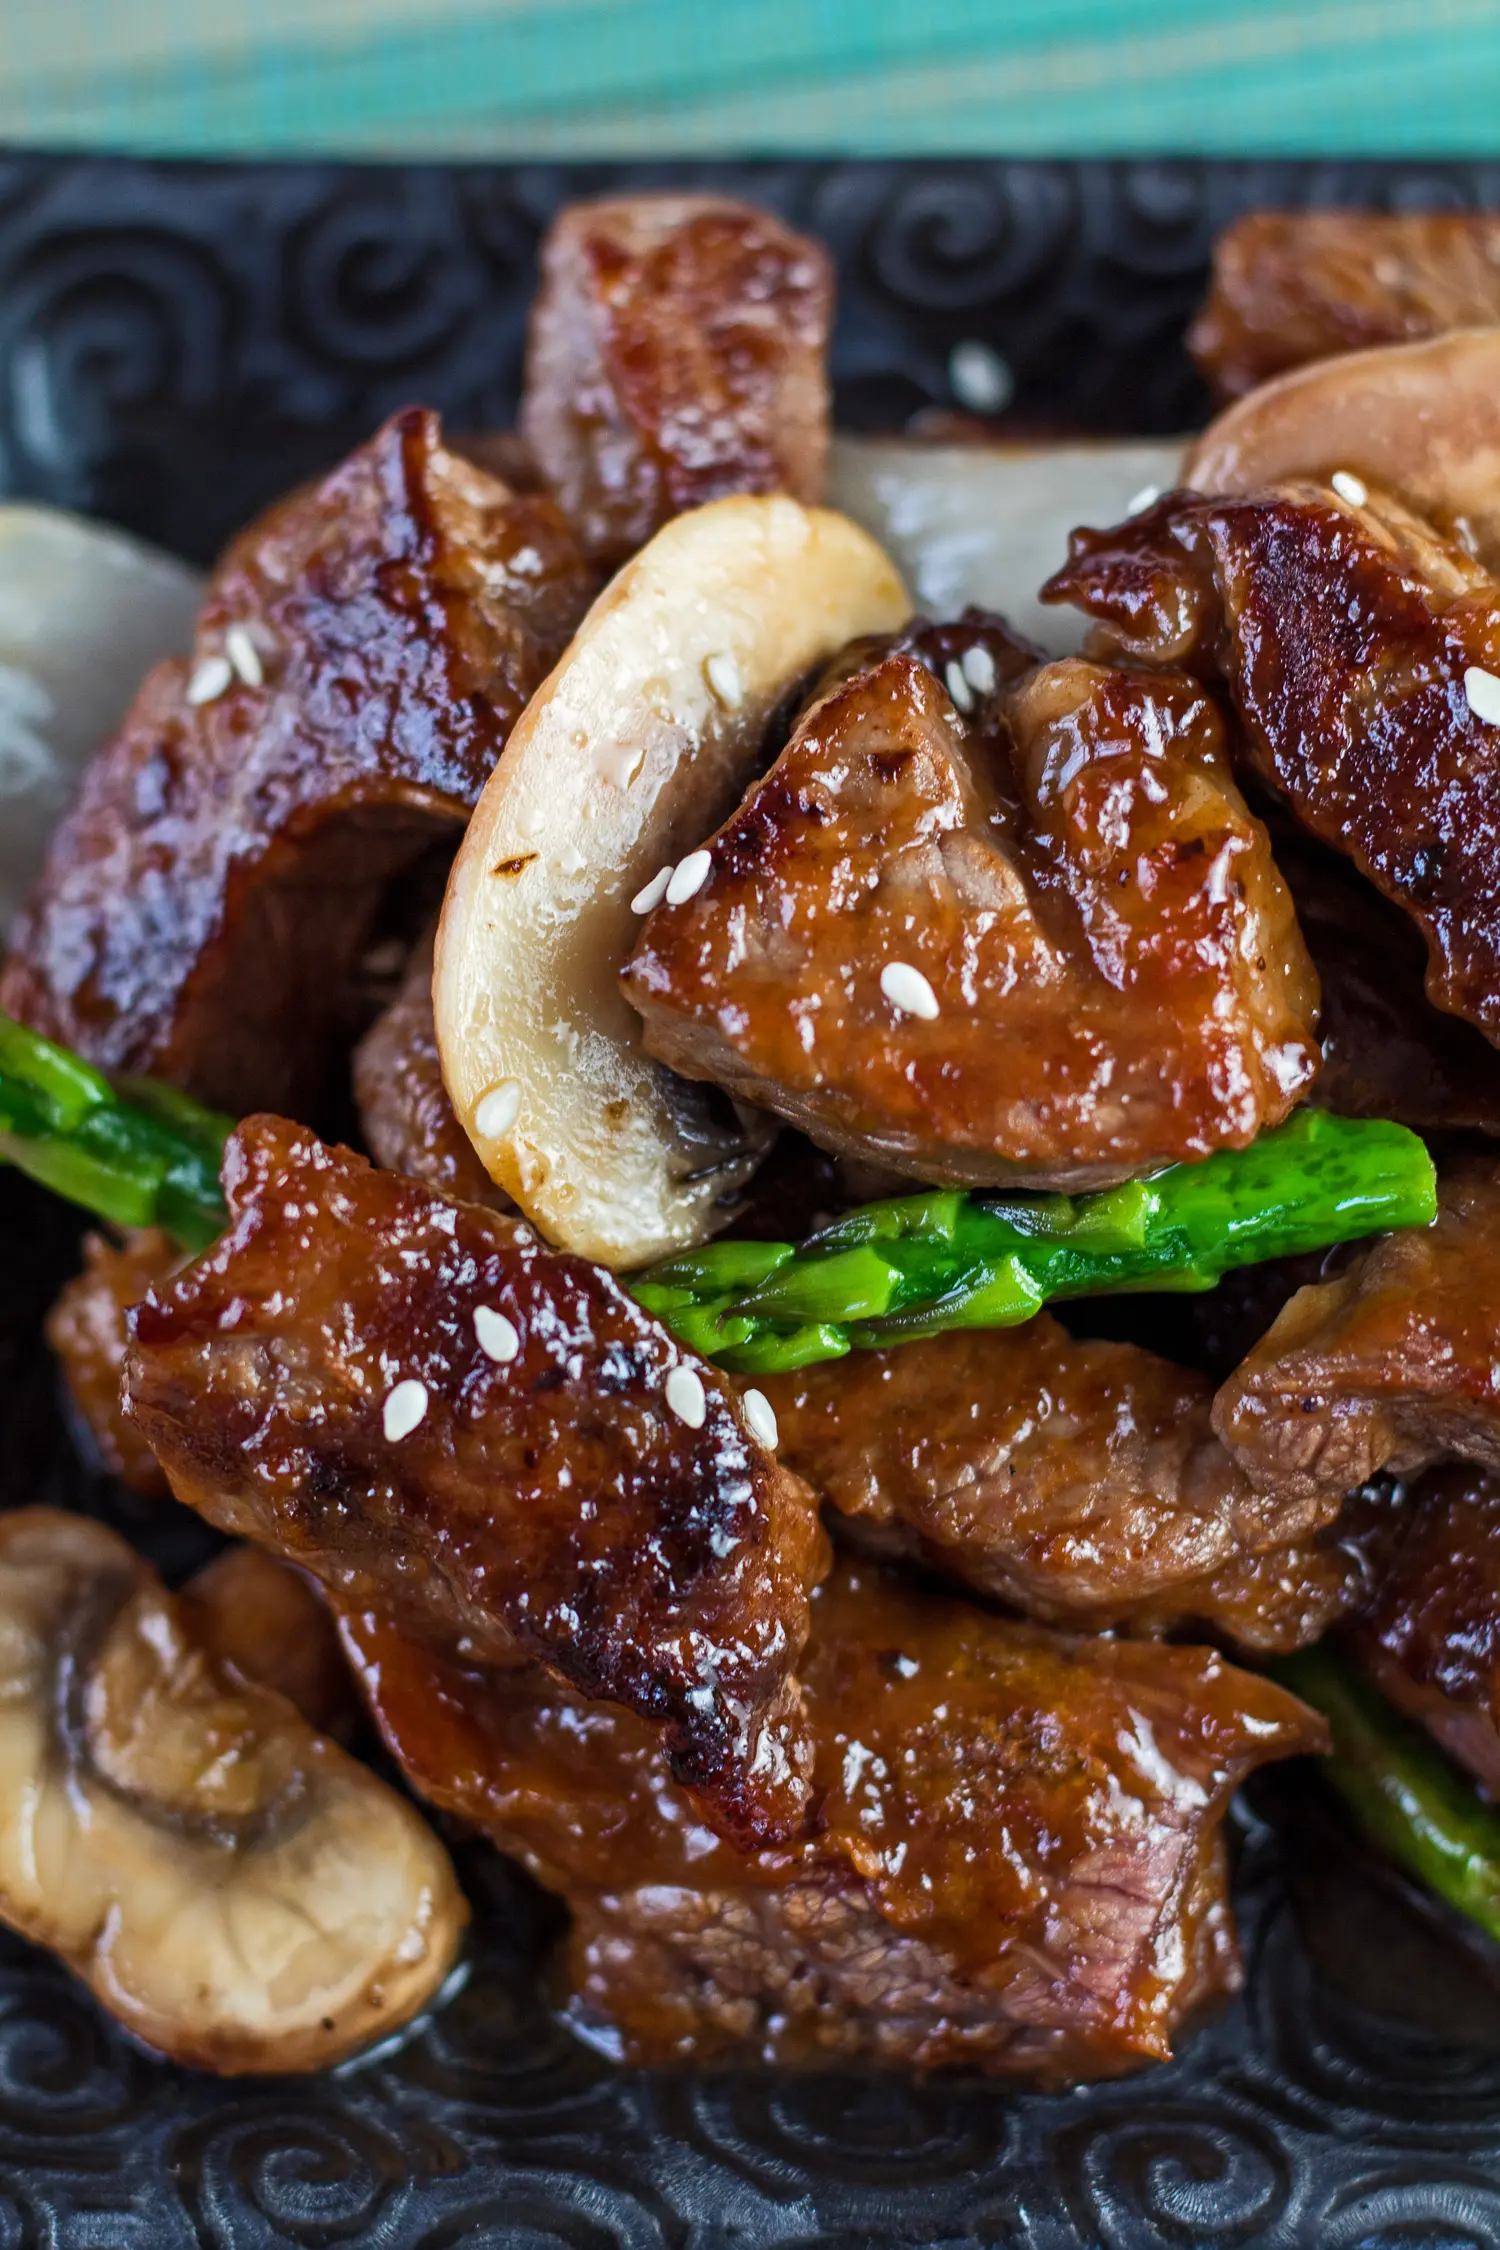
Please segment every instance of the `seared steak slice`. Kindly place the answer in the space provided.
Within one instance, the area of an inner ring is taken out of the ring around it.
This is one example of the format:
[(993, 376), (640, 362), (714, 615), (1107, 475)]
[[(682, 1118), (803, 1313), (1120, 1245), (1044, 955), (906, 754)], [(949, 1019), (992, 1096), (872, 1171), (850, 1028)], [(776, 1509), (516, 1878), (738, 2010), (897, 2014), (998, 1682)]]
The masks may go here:
[(1355, 1629), (1355, 1645), (1378, 1685), (1391, 1700), (1426, 1727), (1449, 1753), (1473, 1771), (1492, 1796), (1500, 1794), (1500, 1483), (1490, 1471), (1450, 1465), (1421, 1480), (1409, 1508), (1393, 1528), (1373, 1599)]
[(1332, 1500), (1383, 1470), (1402, 1477), (1452, 1456), (1500, 1469), (1500, 1164), (1470, 1158), (1440, 1176), (1438, 1217), (1432, 1226), (1380, 1237), (1332, 1279), (1300, 1289), (1215, 1397), (1213, 1424), (1255, 1487), (1290, 1500)]
[(808, 503), (822, 498), (831, 409), (825, 357), (832, 314), (832, 270), (825, 250), (761, 210), (714, 195), (641, 195), (572, 205), (555, 222), (542, 248), (540, 289), (533, 305), (520, 419), (521, 436), (591, 555), (612, 566), (643, 545), (668, 518), (720, 496), (783, 490)]
[(1459, 328), (1500, 322), (1500, 216), (1492, 212), (1390, 213), (1333, 210), (1249, 213), (1232, 224), (1215, 242), (1210, 292), (1189, 330), (1187, 346), (1221, 399), (1237, 398), (1284, 370), (1353, 350), (1415, 340)]
[(234, 541), (211, 579), (191, 663), (162, 663), (149, 675), (119, 734), (89, 767), (77, 803), (55, 834), (45, 872), (15, 931), (0, 985), (0, 1005), (108, 1069), (156, 1073), (237, 1114), (259, 1106), (316, 1111), (357, 1030), (359, 974), (387, 888), (436, 841), (457, 836), (523, 705), (563, 649), (595, 585), (557, 508), (547, 499), (521, 498), (442, 446), (437, 416), (414, 408), (398, 415), (322, 482), (281, 502)]
[(127, 1407), (182, 1498), (225, 1531), (254, 1539), (318, 1576), (343, 1606), (379, 1602), (439, 1650), (493, 1665), (537, 1659), (578, 1690), (622, 1702), (661, 1729), (672, 1766), (731, 1832), (752, 1841), (794, 1830), (806, 1804), (795, 1666), (807, 1628), (807, 1593), (827, 1553), (811, 1495), (749, 1433), (731, 1385), (690, 1356), (603, 1270), (544, 1249), (527, 1227), (381, 1171), (279, 1119), (257, 1118), (231, 1140), (225, 1175), (233, 1222), (219, 1244), (138, 1308), (126, 1380)]
[(375, 1615), (345, 1616), (345, 1638), (387, 1739), (418, 1789), (478, 1825), (569, 1898), (576, 1915), (571, 1961), (575, 2013), (632, 2060), (649, 2063), (754, 2055), (774, 2062), (861, 2059), (1070, 2078), (1107, 2075), (1164, 2054), (1187, 2012), (1239, 1982), (1218, 1825), (1234, 1787), (1258, 1763), (1323, 1746), (1321, 1724), (1282, 1691), (1202, 1649), (1060, 1637), (915, 1590), (867, 1566), (844, 1565), (816, 1592), (803, 1672), (820, 1818), (816, 1832), (786, 1848), (745, 1856), (703, 1834), (638, 1720), (572, 1699), (537, 1677), (443, 1667)]
[(949, 658), (944, 686), (915, 652), (888, 654), (814, 704), (765, 778), (706, 846), (706, 874), (690, 896), (669, 895), (649, 916), (623, 977), (653, 1053), (683, 1075), (714, 1081), (796, 1123), (823, 1145), (930, 1180), (1092, 1186), (1248, 1140), (1284, 1116), (1315, 1075), (1317, 985), (1262, 826), (1249, 813), (1229, 773), (1221, 724), (1210, 698), (1192, 681), (1065, 660), (1014, 674), (1012, 638), (973, 619), (967, 656)]
[(1493, 715), (1500, 665), (1500, 589), (1480, 564), (1383, 495), (1360, 505), (1312, 484), (1289, 484), (1268, 495), (1226, 501), (1179, 493), (1115, 530), (1075, 532), (1070, 561), (1047, 585), (1045, 598), (1072, 601), (1100, 622), (1099, 641), (1138, 660), (1191, 666), (1224, 678), (1241, 723), (1243, 752), (1259, 778), (1284, 798), (1303, 827), (1348, 858), (1414, 921), (1427, 942), (1429, 998), (1500, 1043), (1500, 732)]
[(1365, 1581), (1358, 1557), (1348, 1546), (1314, 1541), (1338, 1503), (1258, 1496), (1212, 1431), (1209, 1381), (1128, 1343), (1076, 1340), (1044, 1313), (1017, 1329), (947, 1335), (762, 1380), (779, 1422), (780, 1458), (838, 1510), (856, 1542), (917, 1559), (1035, 1618), (1092, 1631), (1118, 1625), (1150, 1633), (1192, 1620), (1261, 1650), (1302, 1645), (1353, 1603)]

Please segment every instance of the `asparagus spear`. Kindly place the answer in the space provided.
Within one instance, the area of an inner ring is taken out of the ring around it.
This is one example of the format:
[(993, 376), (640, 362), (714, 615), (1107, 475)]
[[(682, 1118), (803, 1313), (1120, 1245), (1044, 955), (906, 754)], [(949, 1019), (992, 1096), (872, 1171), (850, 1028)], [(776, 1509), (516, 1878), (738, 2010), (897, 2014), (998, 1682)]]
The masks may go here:
[(1500, 1811), (1482, 1799), (1473, 1784), (1421, 1729), (1409, 1721), (1360, 1678), (1347, 1661), (1324, 1644), (1279, 1661), (1273, 1668), (1280, 1680), (1329, 1720), (1334, 1752), (1323, 1768), (1368, 1834), (1388, 1855), (1493, 1938), (1500, 1939)]
[(956, 1328), (1019, 1324), (1049, 1299), (1122, 1290), (1207, 1290), (1231, 1267), (1322, 1247), (1386, 1229), (1429, 1224), (1435, 1213), (1435, 1177), (1424, 1143), (1403, 1127), (1304, 1110), (1242, 1151), (1225, 1151), (1101, 1193), (1079, 1197), (933, 1190), (860, 1208), (800, 1245), (720, 1241), (666, 1260), (631, 1281), (639, 1300), (689, 1345), (738, 1373), (783, 1372), (863, 1346), (878, 1348)]
[(186, 1248), (197, 1251), (215, 1239), (227, 1220), (217, 1176), (231, 1121), (208, 1110), (176, 1090), (147, 1080), (122, 1079), (117, 1087), (73, 1053), (0, 1014), (0, 1157), (96, 1215), (124, 1227), (161, 1226)]

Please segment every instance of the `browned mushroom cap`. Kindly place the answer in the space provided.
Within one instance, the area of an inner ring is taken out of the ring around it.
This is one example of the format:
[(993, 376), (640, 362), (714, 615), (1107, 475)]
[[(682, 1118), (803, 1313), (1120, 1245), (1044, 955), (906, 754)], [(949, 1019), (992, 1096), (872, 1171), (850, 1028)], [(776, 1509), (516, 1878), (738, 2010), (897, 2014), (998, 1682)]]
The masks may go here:
[(443, 1848), (409, 1806), (302, 1720), (283, 1698), (224, 1673), (188, 1638), (183, 1613), (129, 1546), (100, 1524), (36, 1508), (0, 1519), (0, 1919), (60, 1955), (129, 2031), (175, 2060), (222, 2073), (317, 2070), (406, 2020), (432, 1998), (453, 1960), (467, 1911)]
[(1500, 566), (1500, 326), (1457, 331), (1421, 342), (1357, 352), (1298, 369), (1254, 391), (1211, 423), (1187, 457), (1183, 481), (1193, 489), (1218, 494), (1250, 493), (1297, 476), (1326, 480), (1337, 471), (1392, 494), (1493, 568)]

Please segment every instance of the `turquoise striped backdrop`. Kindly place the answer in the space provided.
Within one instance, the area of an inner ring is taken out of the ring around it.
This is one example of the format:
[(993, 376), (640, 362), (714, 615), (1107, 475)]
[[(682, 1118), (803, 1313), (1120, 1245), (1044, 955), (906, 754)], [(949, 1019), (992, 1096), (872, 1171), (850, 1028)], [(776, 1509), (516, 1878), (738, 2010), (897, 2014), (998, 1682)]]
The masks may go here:
[(1154, 0), (690, 0), (0, 0), (0, 139), (33, 144), (210, 153), (315, 151), (523, 156), (864, 152), (1108, 153), (1168, 148), (1204, 152), (1500, 153), (1500, 0)]

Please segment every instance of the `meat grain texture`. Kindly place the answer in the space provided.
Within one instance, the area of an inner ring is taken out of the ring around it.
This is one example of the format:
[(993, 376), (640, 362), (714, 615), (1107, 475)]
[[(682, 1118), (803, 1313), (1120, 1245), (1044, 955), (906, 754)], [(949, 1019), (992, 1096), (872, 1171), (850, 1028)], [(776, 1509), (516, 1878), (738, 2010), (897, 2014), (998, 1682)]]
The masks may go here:
[(1231, 775), (1224, 729), (1211, 699), (1192, 678), (1067, 661), (1016, 669), (1014, 641), (1000, 622), (971, 616), (965, 652), (947, 657), (940, 680), (921, 644), (872, 651), (808, 711), (767, 775), (705, 846), (709, 869), (691, 897), (654, 908), (622, 977), (652, 1052), (674, 1069), (772, 1109), (828, 1147), (930, 1181), (1091, 1187), (1248, 1141), (1283, 1118), (1315, 1078), (1317, 985), (1263, 827), (1249, 812)]
[(570, 637), (597, 583), (552, 501), (518, 496), (443, 446), (437, 415), (407, 409), (323, 480), (285, 499), (235, 539), (211, 579), (191, 659), (156, 666), (115, 738), (90, 764), (77, 801), (55, 833), (42, 877), (16, 928), (0, 983), (0, 1006), (106, 1069), (153, 1073), (236, 1115), (261, 1106), (316, 1113), (356, 1031), (360, 970), (389, 888), (438, 840), (457, 839), (519, 712)]

